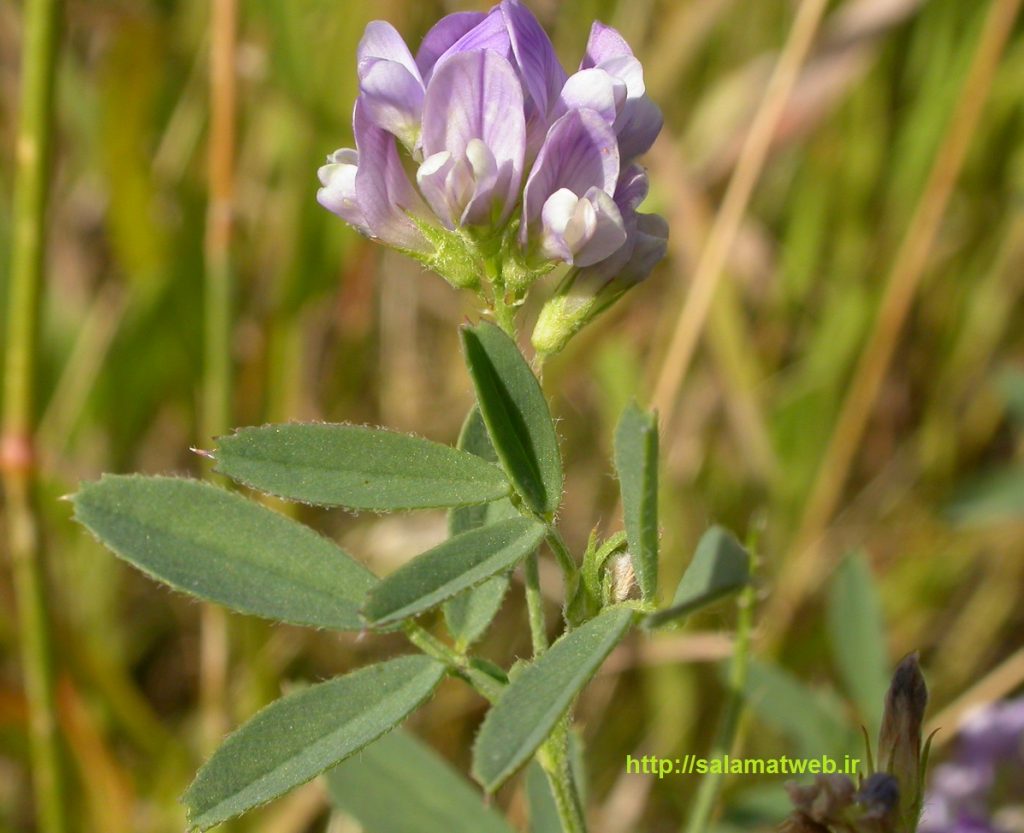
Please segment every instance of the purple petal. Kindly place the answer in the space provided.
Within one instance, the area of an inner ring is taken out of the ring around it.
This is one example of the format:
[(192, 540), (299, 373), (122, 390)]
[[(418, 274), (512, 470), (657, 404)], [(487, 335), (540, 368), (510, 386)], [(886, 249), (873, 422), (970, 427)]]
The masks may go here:
[[(475, 193), (464, 210), (461, 220), (462, 225), (501, 225), (506, 221), (518, 196), (518, 188), (521, 181), (521, 166), (517, 175), (513, 166), (509, 165), (500, 168), (493, 153), (481, 139), (472, 139), (467, 146), (465, 157), (471, 168), (475, 184)], [(510, 186), (515, 175), (515, 188)]]
[[(422, 140), (424, 155), (428, 157), (446, 151), (457, 161), (464, 159), (473, 140), (479, 140), (486, 148), (486, 154), (476, 148), (475, 174), (484, 175), (485, 156), (493, 160), (494, 176), (487, 182), (480, 181), (481, 191), (475, 196), (483, 199), (485, 189), (491, 202), (498, 200), (500, 216), (505, 219), (514, 206), (522, 179), (525, 148), (525, 125), (522, 88), (511, 63), (492, 51), (473, 51), (453, 55), (439, 64), (428, 86), (424, 105)], [(484, 206), (477, 198), (472, 208), (473, 221), (490, 212), (491, 205)]]
[(529, 229), (535, 225), (548, 198), (560, 189), (565, 188), (577, 195), (585, 194), (594, 186), (611, 195), (614, 191), (619, 171), (619, 159), (615, 135), (611, 128), (598, 112), (584, 109), (571, 111), (557, 120), (549, 131), (528, 179), (524, 194), (524, 219), (520, 239), (525, 245)]
[(487, 18), (487, 14), (480, 12), (461, 12), (445, 16), (427, 32), (416, 55), (416, 63), (424, 80), (429, 82), (429, 76), (438, 60), (443, 55), (461, 39), (478, 26)]
[(615, 125), (619, 110), (625, 102), (627, 93), (627, 86), (601, 69), (593, 68), (580, 71), (569, 77), (559, 94), (559, 98), (554, 111), (556, 117), (574, 109), (588, 108), (600, 113), (609, 124)]
[(495, 52), (510, 61), (513, 60), (512, 48), (504, 18), (499, 7), (494, 7), (480, 23), (468, 31), (454, 43), (436, 60), (433, 69), (434, 73), (449, 57), (466, 52), (488, 50)]
[(559, 62), (549, 37), (531, 12), (517, 0), (503, 0), (500, 7), (507, 28), (512, 50), (523, 80), (523, 85), (541, 115), (548, 115), (567, 79), (567, 75)]
[(633, 52), (626, 41), (617, 30), (596, 20), (592, 26), (585, 53), (580, 65), (580, 70), (595, 67), (610, 59), (625, 56), (633, 56)]
[(625, 55), (611, 58), (601, 63), (599, 68), (603, 70), (613, 77), (618, 79), (625, 84), (630, 98), (637, 98), (645, 94), (646, 90), (643, 75), (643, 68), (641, 62), (633, 56)]
[(638, 214), (636, 227), (634, 233), (633, 250), (628, 261), (616, 277), (621, 281), (629, 283), (637, 283), (646, 279), (656, 266), (666, 256), (669, 231), (668, 224), (659, 214)]
[(596, 187), (590, 189), (582, 199), (567, 189), (556, 191), (546, 202), (542, 211), (543, 227), (541, 250), (549, 257), (582, 267), (591, 265), (608, 257), (626, 242), (626, 232), (622, 218), (612, 198), (602, 190)]
[(428, 157), (417, 172), (417, 180), (421, 192), (447, 228), (453, 229), (458, 225), (486, 224), (495, 220), (496, 189), (499, 183), (499, 172), (493, 154), (481, 140), (473, 139), (469, 143), (463, 156), (455, 159), (447, 150)]
[(414, 77), (405, 66), (397, 62), (383, 59), (367, 59), (360, 66), (360, 88), (368, 114), (378, 126), (392, 133), (409, 147), (415, 146), (419, 135), (424, 95), (423, 85), (418, 76)]
[[(574, 222), (577, 209), (581, 200), (577, 195), (568, 189), (563, 188), (552, 194), (545, 203), (542, 212), (543, 234), (542, 251), (551, 258), (571, 262), (573, 255), (571, 244), (572, 238), (581, 236), (580, 231), (576, 230), (566, 234), (569, 226)], [(589, 219), (593, 222), (592, 214)]]
[(410, 218), (410, 214), (420, 216), (427, 214), (427, 208), (406, 175), (392, 134), (376, 125), (366, 110), (365, 103), (360, 97), (356, 104), (353, 123), (359, 155), (359, 165), (355, 177), (355, 196), (370, 234), (393, 246), (417, 252), (430, 253), (432, 249)]
[(618, 180), (614, 196), (615, 202), (623, 216), (632, 215), (648, 195), (649, 187), (649, 179), (646, 171), (641, 165), (631, 164), (623, 169)]
[(663, 119), (660, 109), (646, 93), (641, 62), (636, 59), (627, 43), (616, 30), (599, 23), (594, 23), (581, 69), (598, 67), (627, 86), (627, 99), (619, 109), (615, 127), (619, 139), (620, 153), (623, 160), (633, 159), (647, 151), (653, 144), (663, 125)]
[(634, 159), (649, 150), (663, 127), (663, 117), (660, 109), (649, 96), (645, 95), (639, 98), (627, 100), (615, 125), (619, 140), (620, 154), (624, 160)]
[(931, 789), (955, 803), (959, 803), (984, 797), (994, 784), (996, 775), (995, 768), (990, 762), (974, 763), (967, 764), (958, 762), (951, 762), (936, 767), (931, 774)]
[(416, 63), (402, 37), (392, 25), (385, 21), (371, 21), (367, 26), (357, 48), (357, 64), (360, 68), (366, 60), (381, 59), (397, 63), (405, 67), (414, 78), (422, 80)]
[(365, 218), (358, 204), (355, 191), (355, 181), (358, 164), (358, 151), (350, 149), (339, 149), (328, 157), (327, 164), (319, 168), (318, 176), (322, 186), (317, 192), (317, 200), (324, 207), (358, 229), (364, 234), (370, 234)]
[[(428, 156), (417, 171), (417, 182), (421, 193), (434, 212), (446, 227), (452, 230), (455, 226), (455, 218), (462, 212), (456, 203), (456, 199), (462, 189), (455, 186), (456, 178), (463, 175), (463, 171), (456, 171), (457, 163), (451, 153), (444, 151)], [(465, 175), (469, 175), (468, 165), (464, 165)]]

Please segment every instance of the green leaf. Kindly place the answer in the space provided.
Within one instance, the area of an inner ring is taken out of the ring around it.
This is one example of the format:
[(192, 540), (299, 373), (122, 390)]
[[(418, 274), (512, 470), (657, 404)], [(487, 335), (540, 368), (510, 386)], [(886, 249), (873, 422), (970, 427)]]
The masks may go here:
[[(453, 536), (466, 531), (488, 525), (496, 521), (519, 516), (519, 512), (508, 498), (501, 498), (487, 503), (455, 507), (450, 510), (448, 518), (449, 534)], [(481, 459), (490, 464), (498, 464), (498, 458), (487, 432), (483, 419), (478, 408), (474, 406), (464, 422), (458, 441), (458, 449)]]
[(300, 625), (359, 631), (364, 625), (358, 613), (367, 592), (377, 581), (371, 573), (332, 542), (308, 528), (248, 499), (201, 481), (180, 478), (106, 475), (98, 482), (84, 484), (73, 498), (75, 518), (115, 553), (145, 573), (181, 591), (250, 614)]
[(618, 474), (623, 504), (624, 523), (633, 566), (643, 599), (652, 600), (657, 590), (658, 554), (658, 437), (656, 415), (642, 412), (633, 402), (623, 413), (615, 433), (615, 463)]
[(649, 615), (644, 621), (645, 627), (656, 627), (680, 618), (723, 597), (740, 589), (749, 582), (750, 559), (748, 554), (734, 537), (723, 528), (715, 526), (711, 528), (702, 536), (693, 559), (684, 573), (669, 607)]
[(852, 554), (843, 561), (833, 578), (829, 590), (827, 617), (830, 639), (837, 664), (847, 690), (856, 704), (861, 717), (865, 720), (870, 737), (877, 737), (884, 700), (888, 687), (888, 662), (884, 622), (881, 605), (867, 561), (862, 554)]
[(344, 811), (373, 833), (422, 833), (426, 831), (444, 831), (448, 833), (514, 833), (512, 829), (498, 813), (485, 805), (476, 789), (443, 758), (427, 745), (402, 729), (398, 729), (375, 742), (330, 772), (327, 777), (331, 797), (335, 806)]
[(556, 803), (546, 776), (540, 764), (535, 760), (528, 766), (526, 774), (526, 793), (529, 812), (529, 833), (563, 833)]
[(557, 434), (541, 387), (513, 340), (491, 323), (483, 323), (475, 327), (462, 327), (461, 334), (465, 356), (483, 419), (500, 462), (519, 493), (532, 509), (541, 514), (552, 515), (561, 502), (563, 479)]
[[(773, 665), (751, 658), (749, 667), (745, 692), (748, 705), (761, 721), (783, 733), (795, 746), (798, 753), (810, 757), (826, 754), (838, 754), (849, 748), (854, 738), (845, 719), (842, 705), (831, 692), (809, 690), (797, 678)], [(724, 664), (722, 670), (723, 675), (728, 673)]]
[(404, 656), (299, 691), (272, 703), (230, 736), (201, 769), (182, 799), (188, 808), (190, 829), (204, 830), (273, 799), (334, 766), (396, 726), (431, 694), (446, 671), (442, 664), (425, 656)]
[(375, 626), (388, 625), (417, 615), (501, 572), (508, 570), (538, 547), (547, 529), (537, 521), (521, 517), (498, 522), (490, 526), (463, 533), (418, 556), (378, 583), (369, 594), (363, 613), (367, 620)]
[(488, 713), (477, 736), (473, 752), (473, 775), (489, 792), (493, 792), (527, 760), (545, 740), (581, 690), (616, 644), (622, 639), (632, 620), (633, 610), (623, 607), (608, 609), (576, 630), (567, 633), (532, 663), (515, 675), (497, 703)]
[(382, 511), (443, 507), (483, 503), (509, 495), (510, 485), (500, 469), (474, 455), (414, 436), (353, 425), (312, 423), (249, 427), (217, 439), (217, 470), (238, 482), (280, 497), (318, 505)]
[(493, 620), (502, 605), (510, 583), (507, 575), (497, 575), (470, 589), (460, 593), (445, 603), (443, 610), (446, 625), (460, 651), (464, 651), (479, 639)]
[[(477, 587), (464, 591), (445, 603), (443, 610), (446, 625), (460, 650), (465, 650), (480, 637), (497, 614), (508, 588), (508, 576), (500, 575), (489, 579)], [(505, 498), (480, 505), (453, 508), (449, 514), (449, 533), (451, 536), (520, 515), (509, 499)], [(464, 424), (458, 442), (459, 448), (491, 462), (497, 462), (497, 458), (478, 408), (473, 407)]]

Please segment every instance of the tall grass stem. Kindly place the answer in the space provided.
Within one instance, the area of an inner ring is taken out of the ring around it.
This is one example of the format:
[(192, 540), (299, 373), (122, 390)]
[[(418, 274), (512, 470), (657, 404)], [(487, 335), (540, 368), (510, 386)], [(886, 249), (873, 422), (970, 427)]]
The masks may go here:
[[(738, 600), (737, 631), (729, 669), (728, 686), (728, 697), (720, 726), (709, 755), (710, 759), (719, 759), (733, 751), (743, 710), (753, 624), (753, 614), (756, 597), (755, 587), (751, 584), (742, 591)], [(684, 828), (684, 833), (703, 833), (708, 829), (724, 779), (723, 772), (707, 773), (700, 782), (687, 823)]]
[[(234, 210), (236, 121), (237, 0), (214, 0), (211, 5), (210, 65), (209, 72), (210, 126), (207, 157), (209, 194), (205, 231), (204, 342), (203, 393), (200, 422), (201, 444), (208, 443), (212, 437), (227, 431), (230, 426), (232, 379), (232, 307), (233, 285), (231, 252)], [(226, 728), (225, 707), (227, 688), (227, 671), (230, 657), (227, 615), (222, 609), (206, 605), (201, 616), (200, 659), (200, 693), (203, 746), (208, 753), (218, 744)]]
[(57, 0), (29, 0), (25, 3), (20, 110), (16, 141), (16, 162), (5, 362), (3, 423), (0, 449), (7, 516), (7, 533), (12, 565), (24, 686), (29, 713), (28, 728), (37, 823), (40, 833), (64, 833), (68, 828), (63, 768), (56, 713), (54, 647), (50, 619), (44, 555), (35, 505), (36, 465), (34, 442), (39, 319), (45, 272), (45, 232), (53, 127), (53, 106), (62, 4)]
[(654, 387), (652, 407), (664, 416), (664, 425), (670, 425), (675, 404), (708, 317), (726, 261), (738, 233), (754, 190), (760, 178), (769, 150), (787, 103), (819, 29), (826, 7), (826, 0), (802, 0), (786, 42), (773, 71), (764, 96), (746, 138), (721, 208), (716, 217), (699, 260), (681, 313), (674, 329)]
[(921, 279), (983, 111), (1003, 53), (1020, 10), (1022, 0), (993, 0), (945, 135), (888, 276), (874, 327), (862, 352), (820, 466), (791, 549), (791, 558), (784, 564), (765, 615), (766, 641), (775, 645), (783, 637), (804, 598), (816, 587), (827, 566), (819, 555), (822, 538), (838, 504)]

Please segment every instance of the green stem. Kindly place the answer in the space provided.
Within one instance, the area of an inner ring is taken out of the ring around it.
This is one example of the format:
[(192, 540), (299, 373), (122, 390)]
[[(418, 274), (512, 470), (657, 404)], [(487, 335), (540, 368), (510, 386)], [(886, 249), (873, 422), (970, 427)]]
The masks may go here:
[(456, 651), (414, 622), (409, 621), (404, 624), (404, 631), (410, 642), (426, 654), (446, 665), (449, 669), (491, 703), (496, 703), (504, 687), (500, 681), (481, 671), (476, 673), (469, 657)]
[(3, 426), (0, 446), (7, 515), (7, 527), (18, 613), (20, 649), (29, 714), (29, 739), (38, 829), (44, 833), (64, 833), (68, 827), (63, 772), (56, 714), (53, 645), (42, 547), (34, 503), (35, 465), (33, 442), (39, 311), (44, 278), (45, 223), (52, 138), (54, 88), (61, 6), (60, 0), (28, 0), (25, 6), (20, 115), (16, 144), (16, 168), (8, 310)]
[(582, 802), (573, 772), (568, 752), (568, 716), (557, 724), (559, 725), (538, 752), (538, 758), (548, 780), (562, 827), (564, 833), (586, 833), (586, 820)]
[(517, 334), (515, 324), (516, 306), (506, 303), (501, 287), (495, 286), (493, 305), (493, 309), (496, 322), (506, 334), (515, 339)]
[(548, 646), (546, 627), (539, 577), (539, 560), (537, 552), (533, 552), (526, 559), (524, 563), (524, 571), (525, 593), (534, 657), (538, 656), (544, 652)]
[(404, 631), (408, 639), (417, 647), (425, 653), (454, 669), (464, 669), (467, 664), (466, 656), (457, 652), (442, 641), (438, 639), (421, 626), (412, 621), (407, 621), (404, 625)]
[[(234, 175), (236, 91), (237, 0), (216, 0), (211, 4), (210, 75), (209, 81), (210, 125), (207, 158), (209, 191), (205, 230), (204, 331), (203, 393), (200, 420), (201, 445), (208, 443), (212, 437), (226, 432), (230, 427), (232, 377), (231, 338), (233, 279), (231, 258), (234, 200)], [(226, 728), (226, 703), (230, 642), (227, 615), (223, 609), (207, 604), (202, 610), (200, 628), (200, 696), (204, 746), (209, 753), (218, 745)]]
[[(755, 589), (752, 583), (742, 591), (738, 600), (738, 617), (736, 639), (730, 666), (728, 699), (720, 727), (709, 756), (713, 758), (720, 758), (732, 751), (745, 701), (744, 692), (746, 684), (755, 597)], [(698, 788), (689, 818), (684, 833), (702, 833), (707, 830), (724, 777), (722, 773), (705, 774)]]
[(578, 567), (565, 542), (558, 530), (553, 526), (549, 524), (545, 539), (555, 556), (567, 580), (571, 579), (576, 574)]

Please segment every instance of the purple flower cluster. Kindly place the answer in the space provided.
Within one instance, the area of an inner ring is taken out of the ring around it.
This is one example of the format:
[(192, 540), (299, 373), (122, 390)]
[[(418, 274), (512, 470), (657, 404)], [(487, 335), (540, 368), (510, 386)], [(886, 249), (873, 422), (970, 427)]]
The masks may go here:
[(991, 705), (971, 715), (959, 729), (955, 758), (933, 769), (930, 786), (925, 798), (919, 833), (1016, 833), (1024, 829), (1024, 698)]
[(353, 117), (356, 149), (338, 149), (319, 170), (318, 201), (364, 234), (421, 259), (457, 286), (477, 286), (482, 273), (519, 298), (531, 281), (558, 263), (599, 274), (605, 282), (618, 276), (631, 283), (644, 278), (664, 254), (668, 228), (661, 218), (636, 212), (648, 189), (647, 175), (635, 160), (651, 147), (662, 126), (662, 115), (645, 90), (642, 66), (618, 31), (595, 21), (577, 73), (565, 73), (543, 28), (520, 0), (505, 0), (486, 13), (469, 12), (447, 15), (428, 32), (414, 57), (395, 28), (383, 21), (370, 22), (357, 51), (360, 92)]

